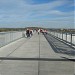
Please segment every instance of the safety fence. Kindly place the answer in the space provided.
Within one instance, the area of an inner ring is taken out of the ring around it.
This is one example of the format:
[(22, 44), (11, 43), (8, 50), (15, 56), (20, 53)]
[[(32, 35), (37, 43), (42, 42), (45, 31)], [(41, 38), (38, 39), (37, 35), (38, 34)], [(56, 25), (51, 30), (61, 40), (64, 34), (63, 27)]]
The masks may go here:
[(0, 47), (4, 46), (5, 45), (18, 39), (22, 37), (23, 37), (23, 33), (25, 32), (21, 31), (12, 31), (10, 32), (0, 32)]
[(54, 35), (54, 36), (59, 38), (73, 45), (74, 44), (75, 46), (75, 33), (63, 32), (50, 31), (48, 32), (53, 35)]

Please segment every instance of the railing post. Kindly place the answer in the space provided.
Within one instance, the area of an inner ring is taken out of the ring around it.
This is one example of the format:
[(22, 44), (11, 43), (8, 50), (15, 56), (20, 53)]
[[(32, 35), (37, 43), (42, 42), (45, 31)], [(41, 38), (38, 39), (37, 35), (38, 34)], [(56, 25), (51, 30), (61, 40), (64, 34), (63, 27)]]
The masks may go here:
[(72, 42), (72, 32), (71, 34), (71, 44)]
[(66, 42), (67, 40), (67, 32), (66, 34)]
[(54, 32), (54, 37), (55, 35), (55, 30)]
[(58, 38), (58, 34), (57, 32), (57, 36)]
[(62, 40), (63, 38), (63, 32), (62, 34)]

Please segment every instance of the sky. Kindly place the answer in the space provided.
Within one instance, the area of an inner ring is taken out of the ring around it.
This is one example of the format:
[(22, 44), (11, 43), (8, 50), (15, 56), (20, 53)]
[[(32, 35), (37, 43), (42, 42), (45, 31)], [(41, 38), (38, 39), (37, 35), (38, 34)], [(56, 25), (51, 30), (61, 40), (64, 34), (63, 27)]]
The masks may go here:
[(39, 27), (54, 28), (75, 28), (74, 17), (75, 10), (74, 9), (75, 5), (74, 2), (75, 4), (74, 0), (0, 0), (0, 28), (7, 28), (5, 27), (9, 28), (7, 27), (12, 28), (12, 27), (15, 28), (13, 27), (17, 28), (20, 27), (18, 28), (23, 27)]

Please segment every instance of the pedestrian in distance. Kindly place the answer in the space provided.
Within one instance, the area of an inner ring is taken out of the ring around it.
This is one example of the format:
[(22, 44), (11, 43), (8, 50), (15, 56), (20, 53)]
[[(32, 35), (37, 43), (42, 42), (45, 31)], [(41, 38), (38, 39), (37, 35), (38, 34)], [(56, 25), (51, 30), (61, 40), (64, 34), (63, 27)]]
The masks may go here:
[(30, 30), (30, 36), (34, 35), (33, 34), (33, 30)]
[(40, 29), (38, 29), (38, 36), (40, 32)]
[(28, 28), (26, 31), (26, 34), (27, 38), (30, 37), (30, 32)]

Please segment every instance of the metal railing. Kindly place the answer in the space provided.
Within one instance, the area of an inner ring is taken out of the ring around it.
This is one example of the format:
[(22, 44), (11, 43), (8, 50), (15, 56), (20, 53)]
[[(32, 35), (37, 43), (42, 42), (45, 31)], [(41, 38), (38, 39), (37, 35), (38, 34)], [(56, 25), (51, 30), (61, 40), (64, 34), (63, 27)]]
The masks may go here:
[(1, 47), (7, 44), (20, 38), (23, 36), (23, 31), (13, 31), (9, 32), (0, 32), (0, 47)]
[(58, 38), (63, 41), (69, 45), (73, 46), (75, 49), (75, 33), (69, 32), (64, 32), (58, 31), (60, 32), (54, 31), (49, 30), (49, 34), (50, 34), (56, 37), (57, 38)]

